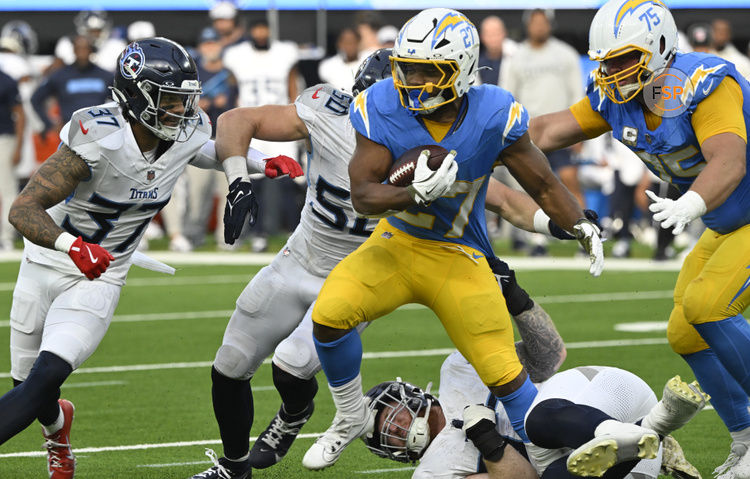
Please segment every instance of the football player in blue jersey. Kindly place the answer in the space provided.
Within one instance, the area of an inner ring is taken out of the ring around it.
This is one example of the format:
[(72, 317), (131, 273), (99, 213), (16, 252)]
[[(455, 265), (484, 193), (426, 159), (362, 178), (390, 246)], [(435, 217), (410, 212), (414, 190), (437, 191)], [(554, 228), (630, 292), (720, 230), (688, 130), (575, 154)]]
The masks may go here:
[[(543, 154), (531, 142), (527, 133), (528, 113), (508, 92), (495, 86), (469, 87), (477, 74), (478, 36), (475, 26), (462, 14), (450, 9), (436, 8), (422, 11), (401, 28), (391, 59), (393, 79), (382, 80), (358, 95), (350, 109), (350, 119), (357, 133), (357, 146), (349, 166), (352, 204), (359, 214), (391, 216), (379, 222), (371, 237), (333, 269), (323, 286), (313, 311), (315, 345), (338, 411), (331, 426), (304, 455), (303, 466), (320, 470), (335, 463), (346, 445), (372, 428), (372, 419), (363, 399), (360, 371), (362, 348), (355, 326), (382, 316), (407, 303), (421, 303), (435, 311), (454, 344), (476, 369), (480, 377), (505, 406), (514, 427), (523, 438), (523, 417), (536, 392), (515, 353), (510, 317), (486, 258), (492, 256), (483, 212), (489, 176), (495, 166), (504, 163), (536, 201), (558, 225), (576, 234), (591, 257), (591, 274), (600, 275), (603, 262), (598, 228), (588, 220), (574, 198), (553, 175)], [(451, 151), (437, 171), (429, 169), (425, 153), (418, 160), (413, 184), (403, 188), (383, 183), (395, 159), (409, 149), (426, 144), (437, 144)]]
[(750, 179), (747, 173), (748, 149), (747, 142), (750, 113), (750, 85), (736, 70), (733, 64), (714, 55), (699, 53), (682, 53), (677, 50), (677, 30), (669, 9), (659, 0), (610, 0), (597, 13), (591, 24), (589, 56), (600, 63), (589, 84), (586, 97), (569, 109), (532, 119), (529, 130), (532, 140), (546, 152), (609, 132), (641, 158), (652, 172), (677, 187), (683, 195), (675, 201), (650, 194), (655, 219), (678, 235), (691, 220), (701, 218), (708, 227), (686, 259), (677, 280), (667, 334), (672, 349), (687, 361), (734, 439), (730, 456), (714, 473), (723, 478), (750, 478), (750, 418), (748, 398), (750, 391), (750, 327), (742, 315), (750, 300)]

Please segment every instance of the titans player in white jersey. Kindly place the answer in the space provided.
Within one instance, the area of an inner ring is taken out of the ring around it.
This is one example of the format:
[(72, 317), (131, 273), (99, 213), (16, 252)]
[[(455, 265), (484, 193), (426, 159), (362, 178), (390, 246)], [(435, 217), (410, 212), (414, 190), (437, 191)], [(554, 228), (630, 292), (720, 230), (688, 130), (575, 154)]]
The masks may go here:
[[(411, 479), (497, 479), (516, 478), (566, 479), (580, 475), (600, 476), (605, 472), (609, 479), (656, 479), (660, 472), (685, 479), (701, 477), (698, 472), (686, 459), (677, 441), (667, 435), (685, 424), (704, 407), (708, 398), (696, 384), (687, 384), (677, 376), (667, 382), (662, 400), (658, 402), (652, 390), (642, 379), (627, 371), (612, 367), (584, 366), (557, 373), (537, 386), (539, 392), (526, 416), (526, 430), (534, 443), (523, 445), (501, 403), (493, 398), (471, 365), (458, 351), (446, 358), (441, 368), (439, 399), (429, 393), (430, 385), (425, 391), (399, 379), (378, 384), (367, 392), (366, 401), (375, 418), (373, 430), (362, 438), (369, 450), (381, 457), (401, 462), (420, 461)], [(626, 423), (640, 423), (652, 429), (665, 440), (652, 459), (639, 459), (637, 450), (630, 452), (624, 449), (614, 453), (598, 450), (606, 470), (567, 470), (584, 444), (600, 441), (615, 422), (620, 429)], [(556, 330), (547, 328), (545, 334), (547, 338), (556, 337)], [(536, 368), (522, 359), (530, 374)], [(523, 335), (524, 342), (533, 335)]]
[[(10, 319), (11, 376), (16, 387), (0, 398), (0, 445), (39, 418), (47, 441), (49, 474), (52, 479), (73, 478), (76, 462), (68, 442), (74, 407), (68, 400), (59, 400), (61, 383), (95, 351), (110, 323), (131, 262), (131, 256), (148, 222), (168, 202), (174, 183), (189, 163), (211, 168), (218, 167), (208, 117), (196, 106), (201, 90), (195, 63), (182, 46), (166, 38), (153, 38), (131, 43), (119, 56), (113, 91), (115, 102), (78, 110), (61, 131), (61, 147), (45, 161), (12, 206), (9, 220), (24, 235), (25, 251), (14, 293)], [(223, 165), (233, 184), (225, 217), (227, 240), (232, 241), (255, 201), (249, 188), (247, 158)], [(255, 163), (263, 170), (281, 162), (286, 171), (292, 159), (265, 160), (257, 154)]]
[[(193, 479), (249, 478), (251, 468), (265, 468), (277, 463), (285, 454), (302, 426), (312, 414), (317, 385), (314, 376), (320, 366), (312, 341), (310, 311), (325, 278), (337, 263), (364, 242), (374, 227), (374, 221), (355, 214), (350, 200), (348, 166), (354, 150), (355, 136), (348, 114), (352, 97), (325, 83), (306, 89), (292, 105), (234, 109), (224, 114), (218, 120), (216, 148), (218, 156), (230, 162), (256, 138), (272, 141), (306, 140), (309, 154), (307, 177), (307, 196), (300, 223), (273, 262), (258, 273), (240, 295), (212, 368), (212, 398), (225, 456), (217, 459), (208, 451), (217, 464), (196, 475)], [(527, 195), (508, 189), (495, 181), (489, 195), (489, 207), (519, 227), (547, 233), (559, 238), (574, 239), (551, 222)], [(283, 403), (277, 415), (249, 452), (249, 436), (253, 418), (253, 407), (250, 380), (264, 359), (273, 352), (277, 344), (273, 365), (274, 384), (281, 394)], [(353, 90), (357, 92), (390, 75), (389, 50), (379, 50), (365, 60), (357, 73)]]

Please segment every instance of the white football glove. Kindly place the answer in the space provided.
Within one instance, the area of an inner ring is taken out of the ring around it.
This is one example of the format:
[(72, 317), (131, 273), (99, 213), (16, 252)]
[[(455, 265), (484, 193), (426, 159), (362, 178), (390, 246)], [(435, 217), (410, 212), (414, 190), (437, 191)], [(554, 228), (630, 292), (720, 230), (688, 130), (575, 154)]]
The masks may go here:
[(496, 422), (496, 416), (494, 410), (481, 404), (472, 404), (465, 407), (463, 411), (463, 426), (462, 428), (464, 432), (476, 425), (483, 420), (488, 420), (494, 425)]
[(673, 234), (677, 235), (681, 233), (687, 224), (706, 213), (707, 208), (704, 200), (696, 191), (688, 191), (676, 200), (659, 197), (652, 192), (647, 190), (645, 194), (654, 202), (649, 206), (649, 210), (655, 213), (652, 218), (656, 221), (661, 223), (661, 227), (666, 229), (674, 225)]
[(411, 185), (406, 188), (414, 201), (420, 206), (424, 206), (444, 195), (450, 188), (455, 181), (458, 166), (455, 160), (456, 150), (449, 151), (438, 170), (434, 170), (430, 169), (427, 163), (430, 156), (429, 150), (424, 150), (418, 158), (414, 174), (414, 180)]
[(589, 256), (591, 265), (589, 271), (592, 276), (597, 277), (600, 275), (603, 269), (603, 249), (600, 231), (598, 227), (592, 222), (586, 219), (581, 219), (575, 225), (573, 229), (577, 239)]

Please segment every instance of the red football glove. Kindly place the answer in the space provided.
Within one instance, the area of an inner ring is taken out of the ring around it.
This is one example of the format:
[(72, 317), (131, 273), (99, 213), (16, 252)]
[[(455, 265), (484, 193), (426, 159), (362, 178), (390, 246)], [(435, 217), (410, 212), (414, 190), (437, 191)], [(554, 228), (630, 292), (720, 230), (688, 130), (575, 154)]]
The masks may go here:
[(97, 244), (85, 243), (80, 236), (73, 242), (68, 254), (81, 272), (90, 280), (97, 278), (106, 271), (110, 263), (114, 258), (107, 250)]
[(267, 178), (275, 178), (282, 175), (288, 174), (290, 178), (295, 178), (303, 175), (304, 173), (302, 168), (296, 160), (284, 155), (266, 159), (265, 174)]

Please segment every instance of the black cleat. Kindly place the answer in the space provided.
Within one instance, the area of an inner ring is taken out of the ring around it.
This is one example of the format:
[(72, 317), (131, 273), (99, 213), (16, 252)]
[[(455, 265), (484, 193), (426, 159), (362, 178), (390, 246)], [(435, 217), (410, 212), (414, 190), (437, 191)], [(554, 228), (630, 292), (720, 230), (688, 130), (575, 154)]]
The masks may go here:
[(207, 448), (205, 452), (208, 457), (213, 461), (214, 465), (205, 471), (192, 476), (191, 479), (251, 479), (252, 475), (252, 469), (248, 460), (240, 462), (227, 460), (225, 457), (218, 458), (213, 450)]
[(249, 462), (252, 467), (258, 469), (267, 468), (279, 462), (287, 453), (303, 425), (307, 422), (314, 412), (314, 405), (312, 401), (304, 411), (293, 416), (285, 412), (283, 404), (267, 428), (261, 433), (250, 452)]

